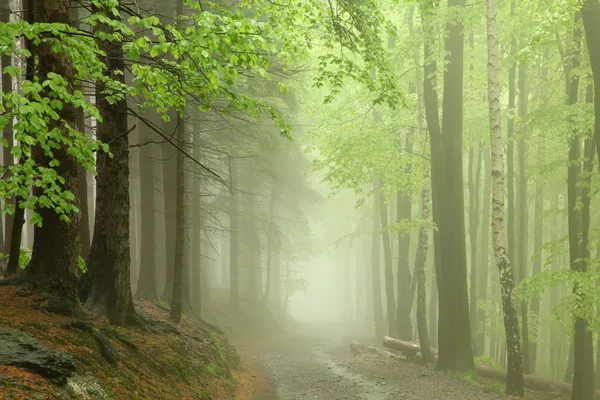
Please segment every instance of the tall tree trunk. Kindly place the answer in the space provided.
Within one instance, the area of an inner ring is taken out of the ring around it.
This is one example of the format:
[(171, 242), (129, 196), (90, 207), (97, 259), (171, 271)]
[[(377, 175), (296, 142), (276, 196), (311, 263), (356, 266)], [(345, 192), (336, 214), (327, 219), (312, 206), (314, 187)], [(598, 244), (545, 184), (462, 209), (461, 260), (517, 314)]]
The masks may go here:
[[(12, 278), (18, 274), (20, 263), (20, 256), (23, 234), (23, 227), (25, 223), (25, 208), (21, 206), (22, 199), (17, 197), (9, 201), (14, 202), (15, 210), (13, 215), (6, 214), (7, 222), (7, 229), (10, 225), (10, 234), (7, 238), (5, 243), (9, 256), (7, 268), (7, 275)], [(34, 77), (35, 49), (27, 38), (25, 38), (25, 45), (31, 54), (26, 60), (26, 80), (33, 81)], [(30, 25), (36, 22), (34, 12), (29, 11), (34, 9), (34, 4), (33, 0), (23, 0), (24, 10), (24, 19), (25, 17)], [(8, 142), (9, 146), (5, 148), (5, 150), (14, 146), (14, 141), (12, 129), (12, 120), (6, 125), (3, 136), (6, 138), (9, 134)], [(12, 92), (12, 78), (8, 74), (5, 78), (3, 75), (3, 91), (5, 83), (10, 85), (7, 90)], [(7, 160), (6, 165), (13, 165), (13, 158), (12, 154), (3, 153)], [(11, 57), (8, 57), (8, 65), (10, 65)], [(3, 64), (5, 60), (3, 56), (2, 60)], [(10, 127), (10, 132), (6, 130)]]
[[(525, 135), (521, 133), (518, 143), (519, 175), (518, 208), (519, 222), (518, 247), (518, 267), (519, 265), (518, 283), (527, 277), (528, 263), (528, 211), (527, 190), (528, 186), (526, 172), (526, 148)], [(520, 305), (521, 310), (524, 371), (527, 375), (532, 373), (531, 356), (529, 350), (530, 346), (528, 316), (529, 303), (523, 300)], [(518, 70), (518, 116), (522, 120), (527, 116), (528, 100), (526, 77), (526, 66), (522, 62)]]
[[(596, 151), (600, 162), (600, 42), (598, 39), (600, 36), (600, 0), (585, 0), (581, 12), (585, 31), (585, 35), (589, 57), (593, 75), (593, 88), (594, 110), (595, 115), (593, 137), (596, 144)], [(581, 360), (584, 367), (584, 374), (587, 375), (589, 364), (585, 360)], [(597, 372), (600, 370), (600, 365), (597, 365), (596, 380), (600, 385), (600, 373)], [(584, 395), (591, 385), (589, 382), (587, 387), (581, 391)], [(573, 399), (576, 399), (575, 389), (573, 392)], [(578, 380), (578, 383), (584, 383), (582, 376), (582, 380)], [(579, 387), (576, 394), (581, 393)], [(598, 344), (600, 351), (600, 338)]]
[[(87, 259), (91, 244), (91, 236), (89, 212), (88, 197), (88, 172), (82, 165), (78, 164), (78, 175), (80, 195), (80, 210), (81, 216), (80, 231), (82, 258)], [(79, 132), (86, 133), (87, 130), (85, 124), (85, 114), (83, 108), (76, 108), (76, 125)], [(71, 7), (71, 20), (73, 21), (73, 25), (80, 30), (80, 13), (82, 12), (80, 7)], [(81, 85), (77, 89), (82, 90)]]
[[(516, 64), (513, 60), (510, 65), (508, 87), (508, 101), (507, 142), (507, 202), (507, 252), (508, 258), (513, 264), (515, 274), (518, 274), (518, 260), (516, 256), (515, 204), (514, 183), (514, 173), (515, 169), (514, 156), (514, 122), (516, 89)], [(510, 56), (514, 58), (517, 53), (517, 44), (516, 39), (513, 34), (510, 44)], [(511, 20), (515, 16), (516, 4), (515, 0), (511, 0), (510, 11)]]
[[(97, 157), (97, 170), (96, 185), (97, 189), (94, 233), (87, 263), (92, 280), (91, 292), (86, 302), (86, 309), (102, 315), (106, 315), (111, 323), (119, 325), (136, 322), (136, 317), (131, 293), (130, 274), (130, 254), (129, 231), (130, 208), (129, 189), (129, 154), (127, 103), (125, 99), (113, 103), (107, 99), (110, 93), (105, 94), (106, 87), (96, 86), (97, 107), (103, 117), (103, 121), (97, 126), (97, 139), (105, 143), (110, 143), (112, 157), (102, 151)], [(120, 43), (101, 41), (98, 46), (106, 51), (106, 65), (111, 79), (124, 83), (125, 67)], [(108, 26), (101, 24), (97, 27), (98, 31), (109, 31)]]
[(136, 296), (142, 298), (157, 299), (156, 264), (156, 243), (155, 202), (155, 177), (156, 163), (154, 158), (157, 152), (156, 145), (152, 143), (148, 143), (151, 139), (148, 129), (140, 124), (139, 131), (140, 143), (146, 143), (139, 150), (140, 186), (140, 223), (141, 227), (140, 248), (140, 265)]
[[(474, 368), (470, 327), (465, 232), (463, 180), (462, 151), (463, 117), (463, 82), (464, 40), (463, 25), (460, 20), (451, 19), (447, 23), (446, 28), (448, 32), (445, 43), (447, 67), (444, 73), (443, 111), (441, 145), (444, 150), (443, 163), (433, 163), (435, 184), (439, 190), (434, 200), (439, 203), (441, 220), (440, 233), (442, 244), (442, 266), (437, 276), (440, 299), (439, 355), (437, 368), (441, 370), (470, 370)], [(466, 5), (466, 0), (448, 0), (448, 7), (452, 9), (461, 9)], [(432, 159), (439, 156), (432, 152)], [(442, 187), (442, 181), (446, 182)]]
[(386, 306), (387, 314), (388, 336), (396, 337), (395, 310), (396, 312), (395, 302), (393, 276), (391, 247), (390, 236), (388, 228), (388, 209), (385, 203), (385, 198), (383, 193), (380, 190), (378, 194), (380, 208), (382, 237), (383, 241), (385, 281)]
[[(542, 266), (543, 242), (543, 189), (541, 185), (537, 183), (536, 188), (534, 211), (534, 222), (535, 226), (534, 235), (534, 244), (535, 260), (534, 258), (532, 277), (541, 272)], [(536, 297), (532, 299), (530, 312), (534, 322), (534, 333), (530, 332), (530, 336), (534, 336), (530, 344), (529, 352), (531, 373), (536, 374), (537, 358), (537, 343), (540, 337), (540, 322), (539, 318), (540, 310), (540, 297)]]
[(267, 266), (266, 271), (265, 300), (269, 303), (272, 284), (272, 275), (273, 253), (275, 245), (275, 241), (279, 239), (275, 234), (275, 202), (276, 188), (275, 181), (272, 182), (269, 205), (269, 214), (267, 238)]
[[(13, 122), (10, 118), (4, 127), (2, 135), (7, 144), (3, 149), (3, 163), (6, 169), (13, 164), (13, 156), (11, 153), (14, 143), (13, 132)], [(12, 92), (12, 77), (7, 73), (3, 72), (5, 68), (11, 66), (11, 55), (1, 55), (0, 62), (2, 69), (0, 72), (2, 76), (2, 93), (8, 93)], [(1, 251), (6, 254), (10, 254), (13, 217), (8, 214), (4, 215), (5, 220), (3, 236), (4, 238), (4, 245)], [(0, 0), (0, 23), (10, 22), (10, 0)], [(5, 112), (10, 114), (10, 109), (5, 107)], [(14, 199), (6, 201), (14, 203)], [(24, 5), (27, 5), (27, 0), (24, 0)]]
[[(80, 315), (81, 309), (77, 294), (77, 281), (76, 274), (80, 254), (79, 215), (70, 215), (69, 222), (64, 222), (54, 210), (43, 208), (37, 209), (43, 220), (43, 226), (35, 226), (34, 241), (31, 261), (27, 269), (27, 278), (57, 296), (48, 303), (49, 311), (70, 315)], [(53, 52), (48, 44), (42, 44), (36, 49), (39, 59), (38, 63), (39, 76), (42, 81), (46, 80), (49, 73), (57, 73), (71, 85), (74, 81), (74, 69), (70, 59), (66, 54)], [(54, 157), (60, 164), (55, 170), (64, 181), (62, 188), (74, 194), (76, 204), (79, 204), (79, 190), (77, 176), (77, 162), (69, 153), (65, 147), (54, 150)], [(70, 24), (69, 12), (70, 0), (37, 0), (35, 22)], [(62, 119), (71, 125), (75, 125), (73, 104), (66, 103), (59, 114)], [(48, 165), (49, 160), (38, 147), (34, 152), (37, 165)], [(55, 123), (51, 123), (49, 129), (57, 127)], [(41, 195), (37, 189), (35, 195)]]
[(381, 291), (381, 278), (380, 255), (380, 240), (381, 222), (380, 213), (378, 208), (377, 195), (378, 185), (374, 183), (373, 202), (372, 233), (371, 255), (372, 287), (374, 313), (375, 333), (377, 339), (381, 339), (385, 334), (384, 319), (383, 315)]
[(237, 308), (239, 305), (239, 250), (239, 240), (238, 205), (239, 196), (235, 195), (237, 180), (237, 160), (230, 158), (230, 178), (232, 190), (228, 200), (229, 228), (229, 248), (230, 252), (229, 257), (229, 276), (230, 280), (229, 285), (229, 304), (233, 307)]
[[(396, 318), (396, 332), (399, 339), (408, 341), (412, 341), (412, 328), (411, 315), (414, 293), (411, 289), (411, 282), (412, 278), (409, 263), (410, 235), (398, 233), (398, 255), (397, 278), (397, 288), (398, 296)], [(410, 197), (398, 191), (397, 198), (397, 222), (407, 221), (410, 222), (412, 209)], [(405, 150), (407, 154), (411, 154), (413, 145), (410, 132), (406, 137)], [(405, 169), (404, 174), (410, 175), (412, 168), (409, 164)]]
[(503, 312), (508, 356), (506, 391), (506, 395), (517, 395), (523, 397), (524, 393), (523, 374), (523, 358), (520, 346), (519, 326), (517, 312), (512, 293), (514, 286), (513, 273), (504, 243), (504, 169), (501, 127), (500, 92), (500, 73), (496, 27), (496, 9), (495, 0), (486, 0), (487, 18), (488, 75), (488, 93), (493, 184), (492, 199), (493, 209), (492, 224), (494, 251), (499, 271)]
[(444, 170), (445, 154), (441, 141), (441, 130), (439, 120), (439, 108), (436, 76), (437, 72), (437, 64), (434, 55), (435, 44), (429, 33), (433, 28), (432, 20), (433, 8), (433, 1), (420, 3), (424, 39), (424, 52), (423, 98), (426, 122), (430, 138), (430, 151), (432, 155), (431, 164), (432, 208), (433, 221), (437, 227), (433, 234), (434, 252), (435, 281), (437, 290), (432, 289), (432, 300), (434, 294), (438, 297), (435, 303), (439, 308), (440, 318), (434, 318), (434, 312), (429, 312), (433, 322), (437, 322), (437, 329), (432, 329), (432, 338), (437, 338), (438, 348), (441, 347), (442, 338), (446, 336), (445, 326), (441, 318), (442, 313), (441, 309), (445, 307), (441, 294), (443, 290), (441, 281), (442, 277), (442, 240), (440, 232), (441, 222), (440, 196), (439, 192), (445, 187), (446, 181), (437, 177)]
[(177, 223), (177, 175), (177, 163), (178, 151), (169, 142), (162, 145), (163, 196), (164, 196), (165, 250), (165, 284), (162, 296), (163, 301), (170, 302), (173, 296), (175, 260), (176, 247)]
[[(470, 300), (471, 334), (473, 338), (476, 338), (477, 332), (477, 276), (478, 272), (477, 251), (477, 234), (479, 222), (479, 197), (480, 179), (482, 155), (481, 152), (482, 148), (480, 145), (476, 156), (475, 146), (470, 146), (469, 157), (468, 174), (469, 180), (468, 184), (469, 188), (469, 226), (470, 248), (470, 265), (471, 269), (470, 280)], [(482, 354), (483, 350), (476, 347), (477, 343), (475, 340), (474, 347), (474, 355)], [(484, 265), (479, 267), (483, 269)]]
[[(415, 261), (414, 274), (418, 274), (417, 281), (417, 320), (418, 334), (421, 352), (424, 361), (429, 362), (435, 361), (430, 345), (427, 324), (426, 308), (425, 267), (427, 257), (428, 241), (429, 234), (427, 227), (420, 227), (417, 251)], [(421, 202), (421, 218), (425, 221), (429, 221), (429, 190), (426, 186), (422, 191)]]
[(596, 152), (600, 161), (600, 42), (598, 39), (600, 36), (600, 0), (585, 0), (581, 12), (585, 33), (586, 42), (589, 55), (590, 63), (593, 74), (594, 90), (594, 111), (595, 117), (594, 128), (594, 132), (593, 136), (596, 143)]
[[(190, 299), (184, 299), (184, 286), (189, 284), (184, 278), (184, 266), (185, 226), (185, 169), (184, 154), (177, 150), (176, 153), (176, 205), (175, 246), (171, 308), (169, 317), (173, 322), (178, 323), (180, 322), (184, 308), (184, 303)], [(184, 118), (179, 116), (177, 126), (177, 135), (179, 143), (185, 143), (185, 125)], [(178, 9), (180, 6), (181, 0), (178, 0)]]
[[(489, 236), (491, 224), (491, 191), (492, 171), (490, 154), (483, 153), (484, 162), (484, 187), (483, 196), (484, 200), (482, 214), (482, 225), (480, 247), (480, 262), (479, 262), (481, 274), (479, 275), (478, 290), (478, 301), (487, 302), (488, 284), (489, 258), (490, 240)], [(479, 354), (484, 354), (486, 333), (483, 327), (477, 334), (475, 347), (479, 352)], [(479, 308), (477, 319), (479, 326), (486, 327), (486, 310), (483, 308)]]

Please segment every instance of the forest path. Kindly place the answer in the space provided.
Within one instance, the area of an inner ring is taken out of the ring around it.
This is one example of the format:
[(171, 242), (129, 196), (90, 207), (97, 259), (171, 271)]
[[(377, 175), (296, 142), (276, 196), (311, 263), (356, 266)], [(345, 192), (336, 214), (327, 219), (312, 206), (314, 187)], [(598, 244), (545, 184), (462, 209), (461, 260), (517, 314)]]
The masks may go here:
[(354, 355), (349, 351), (350, 335), (345, 333), (343, 327), (310, 325), (301, 327), (297, 334), (264, 350), (256, 359), (266, 377), (270, 380), (274, 389), (268, 393), (258, 393), (253, 400), (294, 400), (311, 399), (334, 400), (390, 400), (395, 399), (418, 400), (476, 400), (499, 399), (504, 397), (486, 388), (456, 377), (451, 377), (435, 372), (432, 368), (386, 358), (380, 355), (364, 353), (359, 355)]

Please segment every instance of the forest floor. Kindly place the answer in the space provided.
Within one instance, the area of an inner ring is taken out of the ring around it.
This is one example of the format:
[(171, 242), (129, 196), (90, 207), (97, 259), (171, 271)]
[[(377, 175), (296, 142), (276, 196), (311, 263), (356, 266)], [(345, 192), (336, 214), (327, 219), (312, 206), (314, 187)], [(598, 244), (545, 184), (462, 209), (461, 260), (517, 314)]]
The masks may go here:
[[(498, 382), (484, 380), (470, 375), (452, 376), (436, 371), (433, 366), (419, 365), (407, 360), (403, 361), (367, 352), (356, 354), (350, 351), (349, 343), (360, 337), (352, 334), (352, 327), (330, 325), (301, 325), (287, 336), (272, 340), (260, 347), (255, 344), (250, 348), (236, 344), (245, 360), (250, 360), (256, 376), (265, 375), (268, 381), (263, 378), (255, 381), (261, 386), (254, 390), (254, 398), (240, 397), (246, 400), (292, 400), (311, 399), (334, 400), (466, 400), (508, 399), (503, 395), (504, 385)], [(525, 398), (529, 400), (570, 399), (570, 395), (527, 391)]]
[[(68, 318), (41, 310), (39, 306), (40, 294), (24, 292), (17, 287), (0, 287), (0, 399), (83, 399), (98, 400), (141, 399), (172, 400), (176, 399), (231, 400), (236, 397), (236, 391), (252, 393), (258, 385), (252, 371), (241, 368), (239, 356), (219, 329), (186, 316), (180, 325), (169, 323), (167, 308), (149, 301), (136, 302), (136, 308), (146, 321), (147, 329), (114, 327), (101, 320), (87, 320), (95, 334), (68, 323)], [(102, 354), (101, 344), (98, 338), (107, 343), (117, 355), (117, 360), (110, 363)], [(57, 377), (56, 370), (66, 371), (66, 376)]]
[[(66, 317), (44, 312), (38, 306), (39, 295), (28, 293), (16, 294), (17, 287), (0, 287), (0, 333), (17, 332), (50, 352), (57, 352), (71, 362), (75, 371), (62, 386), (55, 383), (56, 379), (44, 378), (36, 368), (37, 359), (29, 360), (27, 365), (0, 365), (0, 395), (0, 399), (83, 399), (104, 400), (134, 399), (263, 400), (387, 400), (396, 399), (417, 400), (473, 400), (504, 399), (502, 383), (481, 380), (472, 376), (451, 376), (438, 372), (434, 368), (367, 352), (352, 353), (349, 345), (353, 340), (368, 344), (367, 334), (351, 326), (339, 324), (295, 324), (248, 304), (241, 310), (231, 311), (224, 303), (203, 307), (203, 317), (224, 331), (190, 317), (177, 326), (169, 323), (167, 308), (151, 302), (136, 302), (136, 307), (153, 329), (149, 332), (138, 329), (109, 326), (101, 320), (88, 321), (96, 334), (108, 341), (118, 355), (118, 360), (112, 363), (103, 356), (98, 338), (89, 332), (65, 324)], [(562, 394), (527, 392), (527, 400), (566, 399), (570, 397)], [(0, 364), (7, 356), (5, 336), (0, 337)]]

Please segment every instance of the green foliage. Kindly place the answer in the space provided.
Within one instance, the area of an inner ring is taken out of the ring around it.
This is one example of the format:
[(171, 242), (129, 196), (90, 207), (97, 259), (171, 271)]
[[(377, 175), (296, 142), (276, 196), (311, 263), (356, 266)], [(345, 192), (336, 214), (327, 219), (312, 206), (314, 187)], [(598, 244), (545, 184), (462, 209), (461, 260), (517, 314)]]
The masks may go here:
[(498, 362), (494, 359), (484, 355), (482, 355), (474, 357), (474, 360), (476, 367), (489, 367), (498, 369), (502, 369)]

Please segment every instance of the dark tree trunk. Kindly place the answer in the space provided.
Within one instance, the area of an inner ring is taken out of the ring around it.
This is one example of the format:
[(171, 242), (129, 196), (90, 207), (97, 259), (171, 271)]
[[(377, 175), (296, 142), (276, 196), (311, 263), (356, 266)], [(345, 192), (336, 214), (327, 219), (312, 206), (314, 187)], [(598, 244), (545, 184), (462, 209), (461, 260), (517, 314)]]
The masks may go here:
[[(482, 225), (480, 247), (480, 262), (479, 262), (481, 274), (479, 275), (478, 290), (478, 300), (482, 302), (487, 302), (488, 282), (488, 273), (490, 265), (489, 260), (490, 239), (491, 213), (491, 157), (484, 151), (484, 183), (482, 219)], [(484, 354), (486, 334), (485, 329), (483, 328), (477, 332), (475, 348), (477, 349), (479, 354)], [(484, 308), (480, 308), (477, 312), (477, 320), (480, 327), (486, 327), (486, 312)]]
[[(155, 179), (154, 172), (156, 168), (154, 159), (155, 153), (155, 144), (149, 143), (139, 149), (140, 183), (140, 215), (141, 219), (140, 256), (140, 265), (136, 296), (142, 298), (157, 299), (156, 264), (156, 250), (155, 197)], [(147, 128), (140, 125), (139, 129), (140, 143), (145, 143), (152, 139)]]
[(381, 256), (380, 247), (380, 230), (381, 220), (377, 202), (377, 184), (374, 184), (373, 203), (372, 234), (371, 254), (372, 286), (375, 330), (375, 334), (377, 339), (383, 338), (385, 331), (382, 302), (380, 254)]
[[(430, 40), (429, 32), (433, 29), (432, 22), (432, 13), (433, 1), (421, 3), (421, 12), (423, 31), (425, 36), (424, 47), (424, 67), (423, 96), (426, 122), (430, 138), (430, 150), (432, 155), (431, 166), (432, 208), (433, 221), (438, 228), (433, 232), (434, 251), (435, 281), (437, 290), (432, 289), (432, 301), (435, 300), (436, 311), (439, 311), (440, 318), (435, 318), (434, 313), (430, 312), (432, 321), (437, 323), (437, 328), (431, 329), (433, 338), (437, 338), (438, 348), (446, 345), (446, 324), (440, 319), (446, 313), (441, 310), (447, 305), (442, 300), (443, 285), (441, 284), (443, 264), (442, 248), (443, 244), (440, 229), (442, 222), (440, 199), (440, 193), (445, 188), (446, 180), (437, 177), (444, 171), (445, 159), (445, 153), (442, 145), (441, 130), (439, 120), (439, 108), (436, 76), (437, 72), (437, 65), (434, 56), (434, 44)], [(434, 293), (438, 299), (433, 299)]]
[(596, 143), (596, 152), (600, 161), (600, 42), (598, 39), (600, 36), (600, 0), (585, 0), (581, 12), (590, 62), (593, 74), (594, 88), (594, 111), (595, 113), (594, 132), (593, 136)]
[[(88, 172), (82, 165), (78, 164), (78, 175), (80, 195), (80, 212), (81, 216), (80, 231), (82, 258), (87, 259), (91, 244), (90, 222), (89, 217), (88, 192), (88, 179), (87, 181)], [(76, 108), (76, 124), (78, 132), (86, 133), (85, 118), (85, 114), (83, 108)], [(71, 8), (71, 18), (74, 26), (80, 29), (80, 14), (81, 10), (78, 6), (74, 8)], [(89, 293), (89, 287), (87, 291), (86, 298)], [(83, 88), (79, 87), (80, 91)]]
[[(63, 222), (55, 211), (45, 208), (38, 208), (38, 212), (43, 220), (43, 225), (35, 228), (32, 257), (26, 273), (28, 279), (57, 297), (48, 302), (49, 311), (70, 315), (80, 315), (81, 309), (77, 294), (77, 279), (76, 274), (80, 252), (79, 224), (80, 215), (70, 215), (69, 222)], [(67, 82), (74, 83), (74, 71), (71, 61), (65, 54), (52, 52), (49, 45), (43, 44), (36, 49), (39, 59), (39, 76), (43, 82), (49, 73), (59, 73)], [(54, 157), (60, 164), (55, 170), (64, 181), (63, 188), (74, 194), (76, 204), (79, 205), (79, 191), (77, 175), (77, 162), (68, 152), (65, 147), (54, 150)], [(69, 12), (70, 0), (38, 0), (36, 10), (35, 21), (43, 23), (70, 23)], [(73, 105), (66, 103), (58, 115), (69, 124), (75, 125)], [(35, 158), (38, 165), (48, 165), (49, 160), (40, 149), (36, 149)], [(55, 128), (50, 124), (49, 129)], [(38, 190), (35, 195), (40, 195)]]
[[(91, 291), (85, 305), (86, 309), (101, 315), (106, 315), (112, 324), (122, 325), (136, 322), (136, 318), (131, 291), (130, 274), (130, 255), (129, 232), (130, 209), (129, 188), (129, 161), (127, 103), (125, 99), (111, 104), (103, 92), (107, 88), (96, 86), (96, 100), (98, 109), (103, 117), (103, 121), (97, 126), (97, 139), (105, 143), (110, 143), (112, 157), (102, 151), (97, 155), (96, 200), (95, 226), (87, 264), (92, 277)], [(124, 73), (125, 67), (120, 43), (103, 42), (98, 45), (106, 51), (106, 63), (109, 75), (114, 80), (124, 83)], [(108, 31), (108, 26), (99, 25), (97, 29), (101, 31)]]
[(396, 337), (395, 311), (396, 311), (395, 305), (394, 286), (393, 280), (392, 259), (390, 238), (390, 234), (388, 228), (388, 211), (384, 195), (380, 190), (378, 195), (381, 219), (381, 231), (383, 242), (384, 258), (385, 284), (386, 304), (387, 316), (388, 336), (392, 337)]
[[(439, 191), (434, 199), (439, 203), (441, 220), (440, 233), (442, 245), (442, 266), (437, 276), (440, 299), (439, 355), (437, 368), (441, 370), (470, 370), (474, 369), (470, 325), (467, 277), (464, 206), (462, 152), (463, 110), (463, 66), (464, 46), (463, 25), (461, 21), (451, 20), (445, 25), (448, 32), (445, 48), (448, 54), (446, 60), (448, 64), (444, 74), (443, 115), (442, 126), (443, 135), (436, 140), (443, 149), (443, 158), (439, 158), (439, 149), (434, 149), (431, 159), (437, 158), (439, 162), (433, 162), (435, 185)], [(449, 8), (462, 9), (466, 0), (449, 0), (448, 4)]]
[[(427, 324), (426, 308), (425, 267), (427, 257), (428, 241), (429, 233), (427, 227), (420, 227), (417, 251), (415, 262), (414, 273), (418, 275), (417, 280), (417, 322), (419, 341), (423, 360), (427, 362), (435, 361), (430, 346)], [(422, 193), (421, 202), (421, 218), (425, 221), (429, 221), (429, 188), (424, 188)]]
[[(184, 156), (181, 151), (176, 151), (176, 218), (175, 230), (176, 234), (175, 241), (175, 246), (172, 295), (171, 302), (170, 319), (177, 324), (181, 321), (182, 314), (184, 307), (184, 303), (190, 299), (184, 299), (184, 286), (190, 283), (184, 279), (184, 267), (185, 223), (185, 169)], [(178, 142), (182, 144), (185, 140), (185, 124), (182, 117), (178, 117), (177, 132)]]

